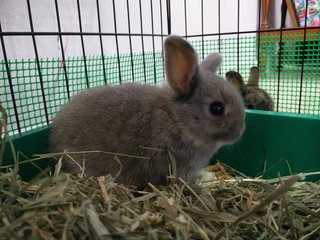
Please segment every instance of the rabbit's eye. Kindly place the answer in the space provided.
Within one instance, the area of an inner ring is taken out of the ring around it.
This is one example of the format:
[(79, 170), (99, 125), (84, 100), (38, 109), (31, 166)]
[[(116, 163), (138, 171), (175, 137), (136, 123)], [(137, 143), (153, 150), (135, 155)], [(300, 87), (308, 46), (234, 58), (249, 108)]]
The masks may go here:
[(210, 112), (214, 115), (219, 115), (219, 116), (223, 114), (224, 112), (224, 107), (223, 103), (219, 102), (212, 102), (210, 105)]

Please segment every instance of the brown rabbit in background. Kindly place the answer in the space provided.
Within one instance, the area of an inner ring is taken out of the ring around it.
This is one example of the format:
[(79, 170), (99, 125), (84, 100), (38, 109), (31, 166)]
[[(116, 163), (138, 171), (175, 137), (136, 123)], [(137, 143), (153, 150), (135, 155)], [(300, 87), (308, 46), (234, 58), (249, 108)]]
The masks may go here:
[(234, 71), (230, 71), (226, 73), (226, 79), (234, 85), (238, 89), (242, 96), (244, 100), (245, 107), (249, 109), (263, 110), (274, 111), (274, 106), (273, 101), (267, 92), (259, 87), (259, 67), (252, 67), (250, 73), (247, 85), (246, 86), (242, 77), (238, 72)]
[[(135, 84), (127, 84), (116, 86), (106, 86), (89, 90), (78, 94), (62, 110), (53, 121), (51, 136), (51, 142), (52, 150), (60, 152), (65, 150), (76, 151), (98, 150), (131, 155), (149, 157), (149, 159), (140, 159), (132, 157), (119, 156), (123, 167), (117, 181), (126, 185), (134, 185), (141, 189), (146, 186), (148, 182), (155, 184), (166, 184), (169, 173), (168, 151), (172, 152), (176, 160), (177, 175), (185, 178), (189, 181), (194, 181), (198, 174), (208, 163), (213, 154), (223, 145), (232, 143), (240, 137), (244, 130), (244, 118), (245, 114), (243, 102), (241, 96), (231, 84), (214, 73), (219, 66), (221, 61), (220, 55), (216, 54), (209, 55), (198, 67), (197, 54), (189, 43), (177, 36), (169, 36), (164, 43), (167, 84), (160, 88), (156, 86)], [(109, 173), (115, 175), (119, 170), (119, 164), (115, 161), (114, 156), (101, 153), (87, 153), (83, 155), (71, 155), (79, 165), (71, 161), (64, 161), (62, 170), (68, 172), (79, 171), (79, 167), (85, 160), (85, 174), (92, 176), (105, 175)]]

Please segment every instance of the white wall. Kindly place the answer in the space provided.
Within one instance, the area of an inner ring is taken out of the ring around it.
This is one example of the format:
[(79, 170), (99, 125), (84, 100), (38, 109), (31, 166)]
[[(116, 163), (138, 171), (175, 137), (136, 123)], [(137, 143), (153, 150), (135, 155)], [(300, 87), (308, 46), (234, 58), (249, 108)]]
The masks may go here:
[[(256, 30), (258, 25), (257, 21), (258, 17), (258, 0), (242, 0), (240, 3), (240, 31), (249, 31)], [(231, 0), (225, 1), (221, 0), (220, 13), (221, 11), (220, 28), (222, 33), (237, 31), (237, 18), (238, 0)], [(187, 34), (190, 35), (201, 34), (201, 0), (186, 0), (186, 8), (188, 17), (187, 23), (188, 29)], [(210, 0), (203, 0), (204, 20), (204, 34), (218, 33), (218, 0), (214, 1)], [(184, 0), (176, 0), (172, 1), (172, 12), (173, 32), (183, 35), (185, 34), (184, 27)]]
[[(0, 0), (0, 19), (3, 31), (8, 32), (30, 32), (30, 26), (26, 0)], [(58, 28), (54, 0), (30, 0), (35, 32), (57, 32)], [(9, 59), (35, 58), (31, 36), (5, 36), (5, 43)], [(76, 0), (58, 0), (61, 23), (62, 32), (79, 32), (79, 24)], [(240, 0), (240, 31), (256, 30), (258, 25), (258, 0)], [(237, 0), (231, 0), (225, 1), (221, 0), (221, 33), (237, 31)], [(82, 26), (84, 32), (98, 32), (96, 0), (80, 1)], [(186, 0), (188, 35), (201, 34), (201, 0)], [(218, 33), (218, 0), (203, 0), (204, 20), (204, 34)], [(40, 57), (57, 57), (61, 56), (60, 44), (58, 36), (37, 36), (36, 41)], [(184, 10), (184, 0), (171, 0), (172, 30), (173, 34), (185, 35)], [(105, 33), (115, 33), (112, 0), (100, 0), (101, 29)], [(117, 33), (128, 33), (128, 21), (126, 0), (115, 0), (115, 4), (117, 23)], [(160, 3), (162, 6), (163, 28), (164, 35), (167, 33), (166, 10), (166, 0), (153, 0), (154, 28), (154, 33), (161, 34), (160, 13)], [(66, 56), (82, 56), (82, 50), (79, 36), (63, 36), (63, 46)], [(131, 33), (141, 33), (140, 23), (139, 0), (129, 0), (131, 27)], [(84, 36), (86, 55), (101, 55), (99, 36)], [(143, 33), (152, 34), (151, 27), (150, 0), (141, 0), (143, 24)], [(105, 54), (112, 55), (116, 53), (115, 36), (103, 36), (103, 45)], [(129, 53), (129, 37), (118, 37), (120, 53)], [(133, 52), (142, 52), (141, 37), (132, 37)], [(152, 37), (144, 37), (145, 51), (152, 51)], [(156, 50), (161, 50), (162, 38), (154, 38)], [(2, 51), (0, 51), (0, 57), (2, 57)]]

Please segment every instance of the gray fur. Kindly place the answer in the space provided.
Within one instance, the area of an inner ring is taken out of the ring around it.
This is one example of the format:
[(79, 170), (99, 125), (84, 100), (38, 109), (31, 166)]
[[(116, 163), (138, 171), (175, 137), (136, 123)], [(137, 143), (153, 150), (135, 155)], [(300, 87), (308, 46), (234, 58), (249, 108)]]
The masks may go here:
[(259, 87), (259, 67), (252, 67), (250, 71), (250, 75), (248, 79), (248, 83), (245, 84), (242, 76), (238, 72), (234, 71), (230, 71), (226, 73), (226, 79), (231, 83), (238, 89), (242, 96), (244, 101), (245, 107), (250, 109), (263, 110), (274, 111), (274, 106), (273, 101), (269, 94), (264, 90)]
[[(178, 175), (184, 177), (189, 181), (193, 181), (201, 169), (205, 167), (211, 157), (222, 145), (229, 144), (237, 140), (241, 135), (244, 129), (244, 106), (240, 95), (232, 85), (208, 69), (202, 70), (197, 64), (197, 56), (191, 45), (178, 36), (170, 36), (165, 41), (166, 69), (168, 84), (160, 88), (155, 86), (134, 84), (126, 84), (118, 86), (106, 86), (93, 89), (80, 93), (71, 100), (54, 119), (50, 138), (52, 150), (61, 152), (67, 149), (71, 151), (99, 150), (134, 155), (150, 157), (150, 159), (140, 159), (125, 157), (119, 157), (124, 167), (117, 181), (126, 185), (134, 185), (140, 188), (145, 187), (149, 181), (155, 184), (166, 184), (169, 163), (168, 158), (168, 149), (172, 152), (176, 159)], [(87, 175), (96, 176), (116, 173), (120, 169), (113, 156), (94, 153), (96, 154), (85, 154), (85, 171)], [(215, 101), (223, 102), (225, 110), (222, 116), (211, 115), (209, 105)], [(78, 171), (78, 167), (73, 162), (65, 161), (62, 169), (67, 172)], [(75, 156), (75, 160), (82, 165), (84, 156)], [(219, 62), (216, 55), (213, 60)]]

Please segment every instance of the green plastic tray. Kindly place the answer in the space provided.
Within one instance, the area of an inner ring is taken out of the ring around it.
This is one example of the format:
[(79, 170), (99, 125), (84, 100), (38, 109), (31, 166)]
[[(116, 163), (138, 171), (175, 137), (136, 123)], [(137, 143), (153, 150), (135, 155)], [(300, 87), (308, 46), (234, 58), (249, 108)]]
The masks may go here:
[[(271, 178), (298, 173), (306, 173), (320, 171), (320, 117), (285, 113), (278, 113), (263, 111), (248, 111), (246, 117), (246, 130), (241, 139), (234, 144), (223, 148), (216, 154), (215, 158), (225, 163), (249, 176), (261, 176), (264, 178)], [(318, 180), (320, 176), (316, 176), (307, 178), (311, 180)]]
[[(212, 161), (219, 160), (225, 163), (251, 177), (263, 175), (263, 178), (272, 178), (296, 173), (320, 171), (320, 117), (294, 114), (270, 112), (258, 111), (247, 111), (246, 120), (246, 131), (240, 140), (234, 144), (223, 148), (216, 155)], [(20, 135), (13, 138), (13, 142), (17, 151), (21, 151), (28, 157), (32, 157), (33, 154), (48, 152), (48, 139), (50, 128), (46, 127)], [(23, 179), (29, 179), (39, 173), (38, 169), (30, 163), (20, 165), (20, 174)], [(7, 143), (5, 154), (5, 164), (12, 164), (12, 155), (8, 144)], [(42, 169), (49, 165), (49, 161), (43, 160), (37, 163)], [(318, 180), (319, 176), (313, 176), (310, 180)]]

